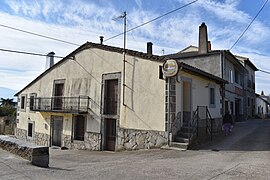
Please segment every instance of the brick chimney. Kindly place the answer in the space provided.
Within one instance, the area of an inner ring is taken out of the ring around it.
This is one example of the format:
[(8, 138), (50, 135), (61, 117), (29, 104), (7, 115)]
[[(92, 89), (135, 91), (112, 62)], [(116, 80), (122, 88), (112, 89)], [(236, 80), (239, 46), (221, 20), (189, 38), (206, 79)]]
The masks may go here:
[(102, 36), (100, 36), (100, 44), (103, 44), (103, 41), (104, 37)]
[(147, 42), (147, 53), (148, 55), (152, 55), (152, 47), (153, 43), (151, 42)]
[(201, 54), (206, 54), (208, 51), (208, 38), (207, 31), (207, 27), (204, 22), (203, 22), (199, 28), (199, 49), (198, 53)]

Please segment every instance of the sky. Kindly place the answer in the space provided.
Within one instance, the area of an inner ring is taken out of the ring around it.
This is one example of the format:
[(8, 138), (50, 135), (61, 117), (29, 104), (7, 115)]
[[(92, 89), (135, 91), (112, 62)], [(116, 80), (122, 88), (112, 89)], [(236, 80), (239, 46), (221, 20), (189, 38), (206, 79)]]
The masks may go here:
[[(123, 47), (123, 36), (106, 41), (110, 37), (123, 32), (123, 21), (119, 20), (112, 20), (127, 11), (127, 29), (134, 27), (184, 5), (194, 0), (79, 0), (0, 0), (0, 49), (8, 49), (42, 54), (46, 54), (52, 51), (58, 56), (64, 57), (77, 48), (78, 46), (64, 43), (28, 34), (3, 27), (4, 25), (63, 40), (77, 44), (82, 44), (88, 41), (99, 43), (99, 36), (104, 36), (105, 44), (119, 47)], [(198, 46), (198, 28), (201, 23), (205, 22), (208, 28), (208, 38), (212, 44), (212, 49), (216, 49), (229, 50), (255, 16), (266, 0), (199, 0), (193, 4), (135, 30), (127, 33), (127, 48), (129, 49), (146, 52), (146, 43), (150, 41), (153, 43), (153, 53), (157, 55), (175, 53), (190, 45)], [(45, 65), (46, 57), (17, 54), (0, 51), (0, 97), (9, 98), (13, 97), (14, 93), (22, 89), (45, 70)], [(270, 72), (270, 3), (267, 3), (265, 7), (241, 39), (231, 50), (232, 54), (248, 57), (255, 65), (259, 69)], [(256, 72), (256, 92), (261, 93), (270, 94), (270, 74), (260, 72)], [(60, 60), (56, 58), (56, 62)]]

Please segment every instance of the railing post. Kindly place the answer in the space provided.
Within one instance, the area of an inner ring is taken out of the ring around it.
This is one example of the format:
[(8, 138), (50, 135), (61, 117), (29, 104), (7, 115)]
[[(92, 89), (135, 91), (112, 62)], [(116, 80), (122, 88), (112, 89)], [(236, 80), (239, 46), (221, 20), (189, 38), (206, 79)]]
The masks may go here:
[(199, 135), (199, 106), (198, 106), (197, 119), (197, 139)]
[(78, 98), (78, 113), (80, 110), (80, 95)]

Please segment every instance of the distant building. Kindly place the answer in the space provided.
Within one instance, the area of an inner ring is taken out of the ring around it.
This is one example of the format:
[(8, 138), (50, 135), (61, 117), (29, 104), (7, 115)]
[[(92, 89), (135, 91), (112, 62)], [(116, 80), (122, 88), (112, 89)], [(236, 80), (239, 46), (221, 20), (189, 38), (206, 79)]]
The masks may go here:
[(269, 112), (270, 108), (270, 104), (267, 100), (266, 98), (268, 97), (264, 95), (262, 91), (262, 94), (261, 95), (257, 94), (256, 95), (256, 113), (257, 117), (265, 119), (263, 118), (270, 118), (267, 115), (270, 111)]

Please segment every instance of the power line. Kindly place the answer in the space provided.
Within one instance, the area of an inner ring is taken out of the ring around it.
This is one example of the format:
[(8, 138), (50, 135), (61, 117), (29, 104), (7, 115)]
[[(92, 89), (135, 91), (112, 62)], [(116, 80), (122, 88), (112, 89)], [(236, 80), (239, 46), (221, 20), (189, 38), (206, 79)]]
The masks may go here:
[(259, 69), (258, 70), (264, 73), (270, 74), (270, 72), (268, 71), (263, 70)]
[(249, 24), (239, 37), (236, 41), (231, 47), (229, 50), (231, 50), (238, 42), (249, 28), (251, 25), (255, 20), (260, 13), (264, 8), (268, 1), (268, 0), (265, 1), (265, 2), (256, 15)]
[(16, 28), (9, 26), (1, 24), (0, 25), (0, 26), (6, 28), (18, 31), (29, 34), (45, 38), (57, 41), (68, 44), (77, 46), (81, 46), (78, 44), (67, 41), (56, 38), (51, 37), (44, 35), (36, 33), (29, 31), (24, 30), (17, 28)]
[[(182, 6), (177, 8), (162, 15), (155, 18), (144, 23), (142, 23), (142, 24), (127, 30), (126, 33), (132, 31), (145, 25), (157, 20), (161, 18), (177, 11), (194, 3), (198, 1), (199, 0), (195, 0)], [(109, 38), (104, 40), (104, 42), (110, 40), (119, 36), (125, 33), (123, 32), (121, 33), (120, 33)]]
[[(12, 53), (16, 53), (28, 55), (40, 56), (44, 56), (43, 57), (48, 55), (44, 54), (34, 53), (30, 52), (20, 51), (15, 50), (3, 49), (0, 48), (0, 51), (8, 52)], [(53, 56), (56, 58), (61, 58), (61, 59), (65, 57), (57, 56)]]

